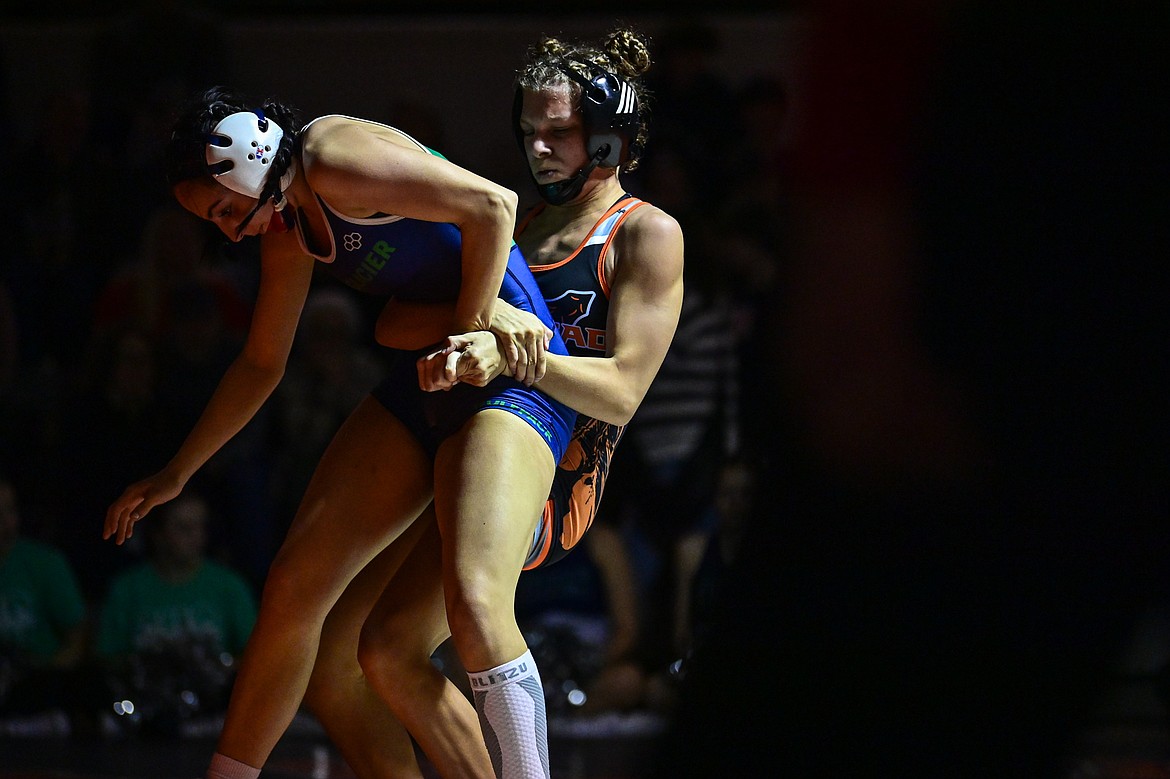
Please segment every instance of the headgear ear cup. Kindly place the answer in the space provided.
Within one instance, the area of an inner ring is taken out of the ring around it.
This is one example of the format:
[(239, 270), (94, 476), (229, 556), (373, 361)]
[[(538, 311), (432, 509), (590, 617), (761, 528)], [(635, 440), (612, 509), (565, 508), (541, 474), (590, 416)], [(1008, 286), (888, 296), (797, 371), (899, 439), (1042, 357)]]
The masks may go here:
[(592, 76), (588, 78), (566, 66), (561, 70), (583, 87), (581, 104), (583, 123), (587, 136), (587, 149), (591, 157), (608, 145), (609, 149), (598, 162), (603, 167), (615, 168), (628, 161), (640, 126), (639, 106), (636, 92), (629, 84), (612, 73), (596, 68)]
[[(231, 114), (220, 121), (208, 135), (205, 154), (208, 169), (215, 178), (227, 188), (258, 199), (263, 192), (270, 170), (268, 166), (284, 135), (284, 131), (275, 121), (265, 118), (262, 111), (245, 111)], [(281, 193), (291, 183), (293, 172), (291, 165), (279, 184)]]

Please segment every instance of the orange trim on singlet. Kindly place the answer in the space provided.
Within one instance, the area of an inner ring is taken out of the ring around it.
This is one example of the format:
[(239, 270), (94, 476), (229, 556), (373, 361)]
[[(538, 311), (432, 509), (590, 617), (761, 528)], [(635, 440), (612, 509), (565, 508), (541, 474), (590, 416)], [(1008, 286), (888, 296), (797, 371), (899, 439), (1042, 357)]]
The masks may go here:
[[(548, 271), (559, 267), (569, 262), (581, 252), (594, 234), (601, 222), (623, 208), (627, 209), (613, 226), (606, 238), (599, 256), (597, 271), (603, 294), (608, 298), (611, 291), (604, 272), (604, 262), (606, 254), (616, 232), (628, 216), (639, 207), (646, 205), (646, 201), (631, 197), (619, 200), (598, 218), (573, 252), (561, 260), (550, 264), (529, 266), (534, 271)], [(545, 209), (545, 203), (538, 203), (518, 225), (513, 234), (513, 240), (517, 239), (533, 218)]]
[(546, 529), (542, 546), (535, 560), (522, 568), (523, 571), (532, 570), (539, 567), (548, 556), (551, 549), (553, 535), (552, 530), (554, 524), (553, 520), (554, 502), (551, 498), (546, 501), (541, 520), (541, 523)]
[[(604, 272), (604, 265), (606, 254), (613, 239), (622, 224), (634, 210), (646, 204), (646, 201), (640, 201), (628, 206), (627, 210), (622, 214), (614, 224), (602, 246), (598, 259), (597, 274), (604, 296), (608, 299), (610, 295), (610, 286)], [(613, 209), (606, 214), (612, 213)]]
[[(569, 513), (562, 531), (561, 545), (566, 549), (573, 549), (583, 539), (589, 528), (596, 513), (596, 501), (591, 501), (583, 507), (581, 501), (571, 500), (569, 508)], [(596, 477), (596, 472), (592, 475)]]

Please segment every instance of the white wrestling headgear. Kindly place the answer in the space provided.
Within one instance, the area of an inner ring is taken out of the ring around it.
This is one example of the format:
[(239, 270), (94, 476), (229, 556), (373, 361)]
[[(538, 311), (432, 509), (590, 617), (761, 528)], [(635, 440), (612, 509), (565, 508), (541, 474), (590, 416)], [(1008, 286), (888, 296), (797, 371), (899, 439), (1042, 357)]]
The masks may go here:
[[(214, 178), (230, 190), (258, 199), (264, 189), (271, 161), (279, 147), (284, 131), (273, 121), (264, 117), (263, 112), (258, 110), (233, 113), (221, 120), (207, 137), (206, 156), (208, 167)], [(283, 192), (291, 184), (296, 168), (291, 163), (289, 168), (281, 178), (280, 192), (275, 199), (283, 202)]]

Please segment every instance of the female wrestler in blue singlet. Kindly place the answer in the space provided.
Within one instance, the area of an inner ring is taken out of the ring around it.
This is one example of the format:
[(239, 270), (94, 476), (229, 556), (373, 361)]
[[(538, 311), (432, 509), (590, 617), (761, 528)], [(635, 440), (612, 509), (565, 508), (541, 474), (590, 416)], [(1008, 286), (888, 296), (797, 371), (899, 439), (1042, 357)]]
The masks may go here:
[[(598, 47), (547, 39), (534, 48), (518, 78), (513, 119), (518, 140), (546, 204), (528, 217), (516, 236), (572, 356), (548, 355), (548, 370), (536, 385), (582, 412), (543, 513), (526, 518), (532, 531), (525, 568), (547, 565), (576, 546), (594, 518), (612, 451), (660, 366), (675, 332), (682, 298), (683, 238), (677, 222), (663, 211), (625, 193), (616, 173), (634, 166), (645, 132), (640, 76), (650, 64), (645, 39), (628, 29), (611, 32)], [(431, 651), (447, 636), (443, 620), (441, 582), (433, 576), (428, 590), (425, 572), (437, 570), (441, 542), (432, 522), (406, 560), (394, 555), (397, 541), (350, 586), (327, 623), (308, 702), (361, 779), (390, 777), (386, 767), (403, 763), (376, 704), (360, 689), (336, 683), (356, 676), (353, 657), (359, 655), (366, 678), (444, 775), (454, 775), (455, 757), (482, 754), (482, 746), (466, 736), (477, 719), (463, 697), (430, 662)], [(451, 338), (419, 363), (420, 383), (430, 389), (453, 391), (466, 384), (489, 385), (505, 366), (495, 337), (481, 331)], [(430, 329), (434, 337), (449, 330), (450, 310), (389, 304), (378, 322), (378, 341), (397, 347), (405, 325), (440, 318)], [(499, 776), (516, 777), (509, 758), (526, 751), (491, 735), (492, 712), (469, 670), (480, 718), (488, 721), (488, 744)], [(360, 649), (354, 652), (358, 626), (371, 596), (388, 578), (391, 582), (361, 631)], [(493, 776), (490, 770), (460, 775)]]
[[(350, 117), (324, 116), (294, 133), (281, 129), (300, 127), (292, 111), (278, 102), (252, 103), (226, 90), (212, 89), (180, 115), (170, 145), (169, 174), (175, 196), (186, 209), (216, 224), (231, 239), (260, 235), (261, 278), (248, 338), (179, 451), (160, 472), (128, 487), (108, 510), (103, 535), (122, 543), (153, 507), (177, 496), (193, 473), (250, 420), (280, 380), (317, 261), (321, 261), (351, 286), (411, 303), (454, 305), (450, 331), (490, 331), (506, 345), (514, 377), (445, 394), (420, 391), (412, 353), (398, 359), (388, 380), (354, 410), (324, 454), (266, 580), (257, 623), (241, 663), (209, 776), (254, 777), (297, 711), (307, 687), (325, 617), (355, 576), (392, 542), (403, 556), (413, 547), (415, 520), (432, 501), (443, 541), (441, 578), (448, 597), (444, 605), (461, 660), (470, 669), (493, 669), (532, 665), (507, 597), (531, 540), (531, 524), (511, 519), (539, 514), (577, 413), (528, 386), (543, 374), (547, 354), (565, 352), (529, 270), (512, 245), (516, 194), (452, 164), (391, 127)], [(428, 345), (407, 331), (398, 345), (411, 350)]]

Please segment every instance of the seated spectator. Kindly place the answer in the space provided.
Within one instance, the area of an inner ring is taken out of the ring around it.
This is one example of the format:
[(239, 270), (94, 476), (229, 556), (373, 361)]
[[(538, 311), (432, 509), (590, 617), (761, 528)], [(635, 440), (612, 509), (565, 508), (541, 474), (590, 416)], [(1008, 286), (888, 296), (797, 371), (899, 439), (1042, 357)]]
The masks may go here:
[[(252, 587), (259, 590), (280, 539), (275, 527), (274, 504), (271, 493), (271, 450), (269, 445), (272, 416), (269, 404), (265, 404), (244, 428), (227, 442), (194, 476), (191, 483), (208, 502), (214, 521), (209, 528), (208, 553), (244, 574)], [(160, 342), (168, 346), (158, 354), (158, 397), (170, 423), (185, 431), (190, 430), (241, 347), (242, 339), (227, 326), (213, 290), (199, 281), (189, 281), (174, 287), (169, 326)]]
[(133, 326), (120, 326), (93, 338), (79, 385), (61, 405), (63, 440), (55, 460), (60, 471), (70, 473), (69, 488), (53, 496), (51, 517), (57, 545), (68, 555), (91, 607), (101, 604), (113, 575), (139, 559), (140, 553), (132, 548), (112, 549), (93, 529), (94, 518), (103, 516), (111, 487), (166, 457), (185, 431), (175, 428), (170, 410), (161, 404), (158, 389), (158, 348), (146, 330)]
[(710, 508), (711, 520), (702, 524), (712, 530), (695, 530), (683, 535), (676, 549), (676, 569), (680, 578), (676, 608), (675, 643), (680, 658), (687, 656), (695, 646), (708, 640), (714, 627), (729, 575), (738, 555), (744, 534), (756, 510), (756, 470), (748, 457), (729, 458), (719, 470), (714, 497)]
[(144, 524), (147, 559), (115, 576), (102, 609), (96, 651), (106, 667), (115, 698), (133, 701), (133, 721), (169, 734), (186, 718), (222, 714), (234, 669), (234, 658), (243, 650), (256, 618), (256, 595), (241, 574), (206, 558), (209, 509), (203, 497), (189, 491), (153, 512), (151, 521)]
[(54, 547), (22, 535), (15, 485), (5, 477), (0, 476), (0, 717), (21, 717), (69, 710), (70, 671), (79, 667), (86, 650), (86, 606), (73, 572), (63, 554)]
[[(711, 517), (707, 510), (713, 500), (720, 465), (739, 450), (740, 431), (738, 366), (727, 302), (708, 295), (699, 283), (687, 287), (674, 341), (615, 454), (606, 493), (608, 509), (616, 515), (636, 573), (643, 631), (640, 650), (647, 668), (654, 674), (667, 669), (678, 657), (674, 636), (680, 579), (676, 568), (678, 542), (690, 532), (709, 532)], [(688, 273), (703, 274), (700, 262), (688, 262)]]
[(640, 654), (641, 631), (635, 575), (627, 547), (618, 529), (598, 520), (584, 537), (583, 547), (554, 565), (526, 572), (520, 577), (516, 597), (517, 621), (541, 667), (549, 715), (579, 714), (586, 717), (634, 712), (644, 707), (647, 675)]

